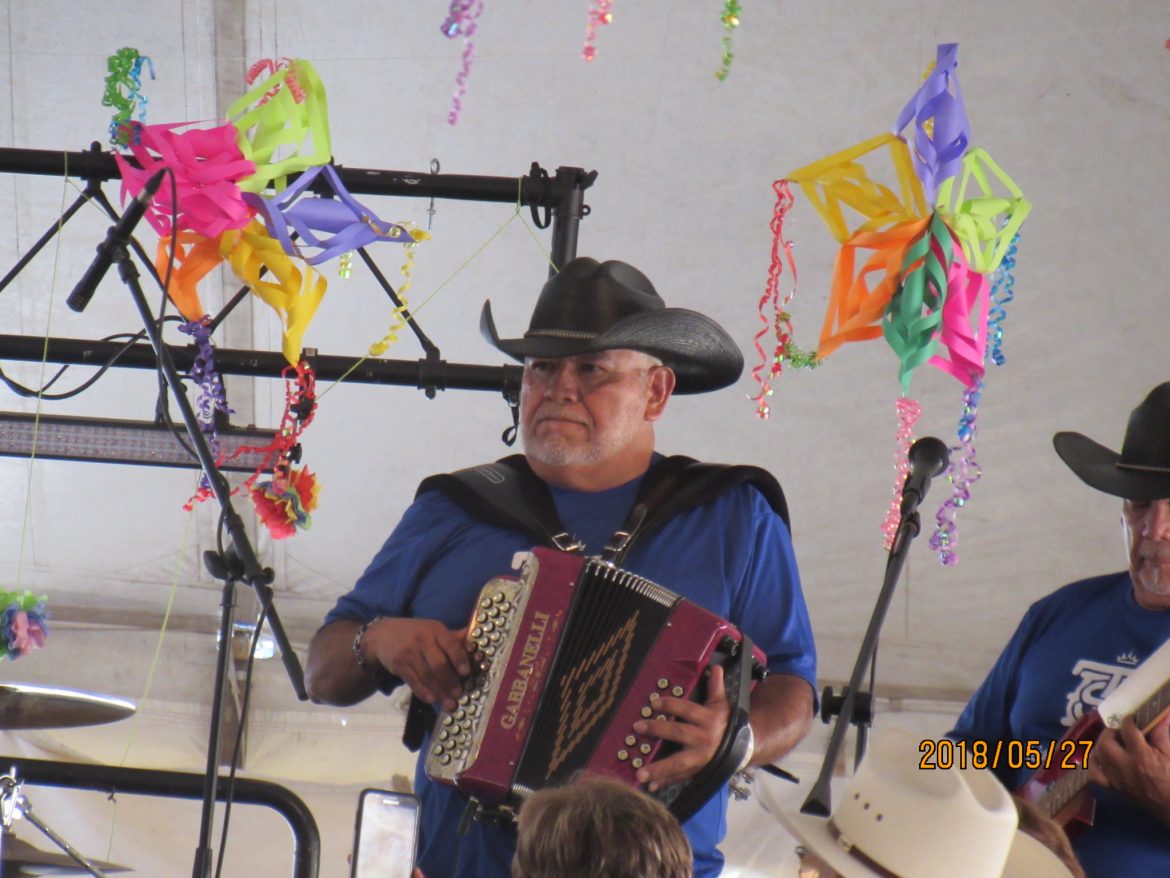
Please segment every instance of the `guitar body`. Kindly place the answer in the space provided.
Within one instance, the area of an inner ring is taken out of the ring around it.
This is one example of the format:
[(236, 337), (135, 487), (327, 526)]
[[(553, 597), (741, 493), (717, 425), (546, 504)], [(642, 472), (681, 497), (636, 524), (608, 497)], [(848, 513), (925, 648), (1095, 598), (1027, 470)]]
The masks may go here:
[(1071, 835), (1093, 824), (1094, 801), (1088, 786), (1088, 755), (1104, 728), (1118, 728), (1127, 716), (1132, 718), (1144, 735), (1161, 721), (1170, 709), (1170, 641), (1166, 641), (1111, 693), (1103, 699), (1096, 710), (1084, 716), (1057, 742), (1049, 750), (1043, 766), (1015, 792), (1020, 797), (1032, 802), (1045, 814), (1063, 826)]
[(1068, 834), (1072, 835), (1093, 824), (1095, 801), (1088, 786), (1087, 754), (1096, 740), (1105, 726), (1098, 711), (1094, 711), (1081, 718), (1052, 748), (1053, 757), (1048, 764), (1040, 768), (1016, 791), (1016, 795), (1035, 804), (1041, 811), (1063, 827)]

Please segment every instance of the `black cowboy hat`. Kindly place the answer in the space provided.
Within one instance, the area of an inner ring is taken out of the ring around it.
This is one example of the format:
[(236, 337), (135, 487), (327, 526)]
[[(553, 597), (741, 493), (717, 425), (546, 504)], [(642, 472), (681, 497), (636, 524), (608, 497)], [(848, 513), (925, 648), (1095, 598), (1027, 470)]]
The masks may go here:
[(585, 256), (571, 260), (544, 285), (532, 314), (529, 328), (521, 339), (501, 339), (497, 333), (489, 301), (484, 304), (480, 324), (481, 333), (491, 345), (519, 361), (527, 357), (556, 358), (606, 350), (631, 348), (659, 358), (676, 373), (676, 393), (699, 393), (718, 389), (736, 382), (743, 368), (743, 356), (734, 341), (717, 323), (696, 311), (667, 307), (647, 277), (631, 265), (614, 260), (601, 263)]
[(1053, 439), (1054, 447), (1059, 456), (1085, 483), (1098, 490), (1127, 499), (1146, 501), (1170, 498), (1170, 381), (1154, 388), (1130, 416), (1121, 453), (1114, 452), (1081, 434), (1073, 432), (1058, 432)]

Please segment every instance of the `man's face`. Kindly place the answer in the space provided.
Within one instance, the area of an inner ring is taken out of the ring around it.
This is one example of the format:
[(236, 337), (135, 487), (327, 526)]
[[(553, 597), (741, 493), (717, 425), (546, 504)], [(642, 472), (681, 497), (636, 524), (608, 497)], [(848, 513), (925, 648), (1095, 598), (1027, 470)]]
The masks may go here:
[(1153, 501), (1124, 500), (1122, 521), (1128, 549), (1130, 570), (1135, 587), (1139, 590), (1138, 599), (1141, 604), (1143, 595), (1162, 606), (1170, 606), (1170, 498)]
[(629, 350), (613, 350), (561, 358), (530, 358), (525, 362), (521, 398), (521, 430), (525, 453), (549, 466), (588, 466), (603, 463), (631, 445), (661, 413), (666, 398), (660, 400), (662, 379), (655, 377), (655, 371), (665, 368), (648, 355)]

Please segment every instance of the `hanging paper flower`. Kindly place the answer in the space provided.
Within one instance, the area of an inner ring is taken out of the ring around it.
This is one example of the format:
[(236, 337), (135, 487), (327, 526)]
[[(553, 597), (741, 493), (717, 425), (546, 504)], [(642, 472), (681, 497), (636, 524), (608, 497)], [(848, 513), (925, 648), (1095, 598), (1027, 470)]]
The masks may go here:
[(915, 368), (930, 359), (937, 345), (943, 309), (947, 295), (947, 279), (954, 253), (951, 232), (939, 216), (934, 213), (927, 228), (906, 250), (899, 287), (891, 299), (883, 319), (882, 328), (886, 340), (899, 359), (899, 376), (904, 394), (908, 394), (911, 374)]
[[(308, 264), (315, 265), (377, 241), (389, 241), (408, 244), (415, 240), (408, 229), (401, 225), (384, 222), (370, 209), (362, 205), (349, 193), (332, 165), (327, 164), (305, 171), (290, 185), (274, 197), (268, 198), (252, 193), (244, 193), (244, 200), (263, 220), (270, 235), (280, 243), (287, 254), (303, 258)], [(335, 198), (305, 195), (317, 178), (321, 176), (335, 194)], [(320, 248), (320, 252), (309, 256), (304, 253), (304, 248)], [(291, 239), (290, 228), (299, 236), (296, 242)]]
[(928, 202), (933, 203), (943, 181), (955, 176), (958, 172), (970, 138), (970, 129), (956, 74), (958, 43), (937, 45), (935, 64), (923, 83), (898, 116), (894, 130), (900, 134), (909, 124), (914, 123), (913, 152), (914, 166), (924, 188)]
[(289, 469), (286, 476), (278, 476), (272, 480), (256, 483), (249, 491), (258, 516), (274, 539), (283, 539), (292, 536), (299, 530), (308, 529), (311, 525), (311, 512), (317, 508), (320, 486), (316, 478), (307, 468)]
[(45, 605), (47, 598), (43, 596), (36, 596), (27, 591), (21, 592), (0, 591), (0, 645), (0, 660), (6, 657), (15, 660), (43, 647), (48, 634)]
[[(938, 196), (939, 208), (955, 232), (973, 269), (986, 274), (992, 274), (1002, 261), (1010, 244), (1032, 207), (1014, 181), (1004, 173), (983, 149), (975, 148), (962, 159), (963, 173), (957, 190), (952, 179), (943, 184)], [(995, 192), (995, 180), (1009, 193), (1005, 196)], [(979, 192), (968, 198), (968, 187), (973, 181)]]
[(168, 297), (187, 321), (201, 321), (206, 315), (196, 288), (199, 281), (223, 261), (218, 238), (208, 238), (194, 231), (184, 230), (175, 235), (160, 237), (156, 251), (155, 267), (160, 278), (165, 279), (173, 245), (174, 259), (170, 279), (166, 290)]
[[(843, 244), (858, 232), (878, 230), (887, 226), (920, 218), (926, 214), (922, 186), (912, 169), (909, 151), (904, 141), (893, 134), (888, 133), (875, 137), (788, 174), (786, 179), (799, 184), (836, 239)], [(887, 146), (896, 177), (897, 192), (881, 182), (872, 179), (858, 159)], [(850, 227), (843, 210), (847, 207), (860, 214), (865, 220), (861, 225)]]
[[(251, 290), (276, 311), (284, 327), (282, 349), (286, 360), (293, 366), (300, 361), (303, 336), (326, 291), (327, 280), (301, 260), (287, 255), (278, 241), (268, 235), (262, 223), (254, 220), (245, 230), (229, 230), (220, 239), (221, 252), (229, 262), (236, 274)], [(262, 269), (268, 272), (262, 279)]]
[(325, 89), (312, 64), (302, 58), (291, 61), (287, 70), (279, 69), (231, 105), (227, 114), (238, 131), (237, 142), (243, 156), (255, 163), (255, 173), (239, 183), (247, 192), (261, 192), (271, 184), (279, 192), (287, 183), (287, 175), (327, 163), (332, 155)]
[(155, 172), (164, 166), (173, 172), (178, 204), (172, 199), (171, 180), (164, 180), (146, 211), (145, 217), (160, 237), (172, 234), (172, 215), (178, 210), (177, 226), (179, 230), (188, 229), (213, 239), (227, 229), (242, 228), (253, 213), (243, 202), (238, 181), (253, 174), (255, 167), (251, 161), (245, 160), (235, 142), (236, 134), (234, 127), (227, 124), (208, 129), (195, 128), (180, 132), (181, 125), (144, 125), (132, 123), (136, 138), (129, 151), (141, 167), (136, 167), (119, 153), (115, 157), (123, 182), (123, 196), (136, 196)]

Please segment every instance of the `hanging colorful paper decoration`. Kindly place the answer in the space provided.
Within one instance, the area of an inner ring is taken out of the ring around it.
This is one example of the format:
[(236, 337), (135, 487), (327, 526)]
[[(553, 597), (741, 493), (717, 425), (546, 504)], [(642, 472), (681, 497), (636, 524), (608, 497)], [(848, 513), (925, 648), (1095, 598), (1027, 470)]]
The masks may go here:
[(151, 79), (155, 78), (153, 63), (149, 57), (141, 55), (136, 48), (125, 47), (107, 59), (108, 76), (105, 81), (105, 90), (102, 100), (103, 106), (114, 107), (116, 111), (109, 125), (109, 141), (115, 148), (134, 141), (128, 124), (137, 108), (139, 122), (144, 122), (148, 100), (141, 92), (141, 72), (144, 65), (149, 69)]
[(173, 263), (166, 291), (169, 298), (187, 321), (198, 321), (207, 316), (197, 291), (197, 285), (208, 273), (223, 261), (219, 238), (209, 238), (190, 230), (160, 238), (156, 250), (155, 267), (160, 278), (165, 278), (173, 251)]
[(136, 136), (128, 150), (140, 167), (136, 167), (121, 152), (114, 156), (123, 181), (123, 196), (136, 196), (155, 172), (164, 167), (174, 173), (174, 186), (166, 178), (148, 205), (145, 217), (160, 237), (172, 234), (172, 216), (177, 213), (177, 229), (194, 231), (212, 239), (225, 230), (242, 228), (250, 219), (252, 211), (243, 201), (239, 181), (254, 174), (256, 165), (243, 157), (236, 143), (237, 131), (231, 124), (224, 124), (208, 129), (193, 128), (179, 132), (185, 125), (144, 125), (131, 123)]
[(0, 660), (6, 659), (13, 660), (23, 657), (44, 646), (48, 635), (47, 616), (45, 606), (47, 598), (27, 591), (17, 592), (0, 590)]
[[(270, 442), (264, 447), (241, 445), (229, 456), (217, 456), (217, 465), (222, 465), (242, 454), (251, 453), (260, 455), (260, 462), (241, 487), (249, 492), (263, 473), (272, 471), (274, 480), (300, 459), (300, 437), (316, 416), (317, 400), (315, 385), (315, 374), (309, 365), (303, 361), (282, 370), (282, 376), (285, 381), (285, 405), (280, 424)], [(187, 510), (213, 496), (209, 485), (202, 484), (184, 506)], [(236, 494), (241, 488), (234, 488), (231, 493)]]
[(255, 173), (239, 183), (246, 192), (260, 192), (271, 185), (278, 191), (286, 187), (288, 175), (324, 164), (332, 158), (325, 89), (312, 64), (304, 59), (295, 59), (282, 69), (275, 69), (273, 73), (231, 105), (227, 114), (238, 131), (237, 142), (244, 157), (255, 163)]
[[(291, 366), (300, 362), (303, 336), (326, 291), (327, 280), (301, 259), (288, 256), (279, 241), (270, 236), (261, 222), (253, 220), (245, 229), (225, 231), (220, 240), (220, 251), (240, 279), (267, 304), (275, 310), (283, 326), (282, 352)], [(261, 269), (267, 269), (268, 275), (262, 278)]]
[(482, 0), (452, 0), (447, 17), (440, 28), (442, 33), (449, 38), (462, 37), (464, 46), (461, 58), (461, 68), (456, 77), (456, 87), (452, 97), (452, 103), (448, 115), (448, 123), (453, 126), (457, 124), (463, 105), (463, 99), (467, 91), (467, 84), (474, 55), (474, 43), (472, 39), (477, 29), (477, 21), (483, 10)]
[(291, 468), (278, 472), (273, 479), (255, 483), (248, 491), (261, 522), (265, 525), (273, 539), (283, 539), (293, 536), (299, 530), (307, 530), (311, 525), (311, 512), (317, 508), (320, 486), (315, 476), (306, 468)]
[(722, 13), (720, 18), (724, 31), (722, 39), (722, 56), (720, 68), (716, 71), (715, 76), (720, 82), (727, 79), (734, 56), (733, 51), (733, 31), (740, 25), (741, 5), (737, 0), (725, 0)]
[[(289, 186), (272, 198), (250, 193), (244, 194), (244, 200), (263, 220), (269, 234), (280, 242), (286, 253), (302, 258), (313, 266), (378, 241), (410, 243), (415, 239), (404, 226), (383, 221), (371, 210), (363, 206), (348, 192), (333, 166), (328, 164), (305, 171)], [(320, 176), (336, 197), (313, 196), (305, 194)], [(319, 253), (305, 255), (304, 248), (319, 248)], [(299, 237), (294, 243), (290, 233), (290, 228)]]
[(613, 15), (611, 9), (613, 0), (593, 0), (588, 13), (585, 39), (581, 55), (586, 62), (592, 62), (596, 56), (596, 49), (595, 42), (598, 28), (612, 23)]
[[(957, 44), (941, 44), (922, 84), (897, 117), (893, 132), (877, 136), (798, 170), (773, 185), (779, 195), (789, 182), (798, 184), (840, 245), (833, 272), (828, 304), (814, 360), (819, 363), (845, 343), (883, 337), (897, 356), (901, 395), (898, 401), (898, 465), (892, 506), (883, 525), (888, 547), (898, 523), (905, 457), (921, 407), (909, 396), (911, 376), (926, 362), (957, 378), (964, 386), (964, 412), (948, 475), (956, 492), (939, 513), (940, 533), (934, 541), (944, 563), (954, 563), (955, 510), (966, 502), (979, 472), (974, 453), (975, 418), (989, 352), (988, 340), (1003, 312), (991, 309), (988, 276), (1002, 265), (1031, 206), (1018, 187), (983, 150), (970, 148), (970, 129), (957, 77)], [(770, 365), (758, 334), (755, 345), (762, 361), (752, 372), (762, 390), (754, 399), (761, 418), (769, 413), (763, 401), (791, 343), (790, 295), (780, 302), (775, 291), (778, 253), (788, 254), (795, 292), (795, 265), (791, 260), (791, 241), (784, 237), (783, 223), (792, 204), (779, 197), (771, 225), (774, 243), (767, 290), (760, 301), (760, 317), (765, 326), (774, 322), (778, 345)], [(871, 160), (887, 148), (893, 173), (872, 177), (862, 159)], [(767, 302), (773, 303), (773, 319), (763, 312)]]

